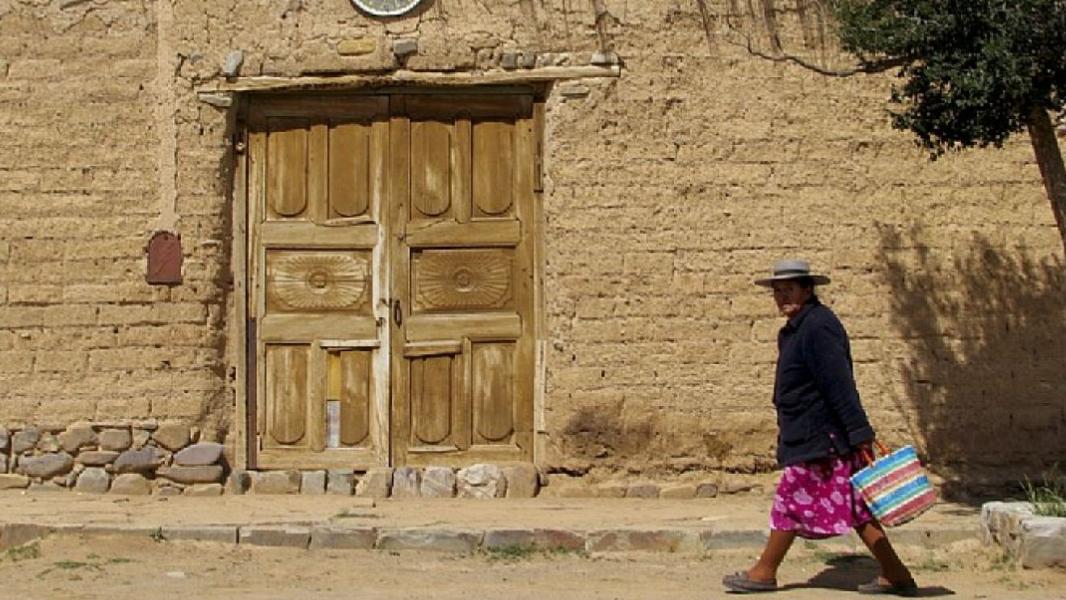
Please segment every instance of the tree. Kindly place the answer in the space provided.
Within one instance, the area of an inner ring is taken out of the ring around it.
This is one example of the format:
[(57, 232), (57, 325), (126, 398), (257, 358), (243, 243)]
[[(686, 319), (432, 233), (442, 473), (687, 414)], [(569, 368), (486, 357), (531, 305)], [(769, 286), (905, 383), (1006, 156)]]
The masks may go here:
[(1066, 171), (1049, 112), (1061, 112), (1066, 102), (1066, 0), (829, 0), (828, 9), (837, 22), (841, 47), (858, 57), (862, 72), (897, 68), (903, 84), (893, 88), (892, 99), (902, 110), (892, 112), (894, 128), (912, 131), (934, 158), (947, 151), (973, 147), (1000, 146), (1012, 135), (1027, 129), (1063, 243), (1066, 248)]

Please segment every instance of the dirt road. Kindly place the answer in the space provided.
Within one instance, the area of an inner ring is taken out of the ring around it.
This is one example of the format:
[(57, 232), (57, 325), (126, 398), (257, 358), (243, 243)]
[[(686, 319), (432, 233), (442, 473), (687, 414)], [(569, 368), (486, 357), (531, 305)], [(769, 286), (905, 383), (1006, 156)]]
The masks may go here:
[[(127, 537), (104, 537), (51, 536), (33, 544), (10, 550), (0, 557), (0, 598), (56, 600), (241, 599), (441, 599), (504, 598), (509, 600), (618, 599), (664, 600), (727, 598), (719, 583), (722, 576), (751, 562), (752, 552), (722, 552), (703, 557), (656, 554), (551, 554), (518, 551), (462, 556), (409, 552), (299, 550), (185, 542), (169, 542)], [(922, 597), (952, 596), (957, 599), (1030, 600), (1066, 600), (1066, 571), (1019, 571), (1007, 566), (997, 552), (973, 542), (961, 542), (946, 550), (911, 549), (903, 552), (923, 588)], [(798, 543), (780, 578), (789, 587), (773, 597), (800, 600), (855, 598), (854, 586), (873, 577), (877, 567), (868, 557), (828, 552), (813, 544)]]

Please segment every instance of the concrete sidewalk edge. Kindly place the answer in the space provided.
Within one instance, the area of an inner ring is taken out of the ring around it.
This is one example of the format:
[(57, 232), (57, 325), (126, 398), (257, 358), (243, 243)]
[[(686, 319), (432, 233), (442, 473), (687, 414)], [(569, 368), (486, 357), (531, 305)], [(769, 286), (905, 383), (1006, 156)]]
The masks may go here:
[[(671, 553), (691, 555), (726, 550), (760, 549), (767, 539), (767, 530), (701, 528), (635, 528), (585, 529), (422, 527), (374, 527), (344, 526), (328, 521), (316, 523), (305, 522), (237, 525), (180, 525), (138, 526), (115, 524), (46, 525), (22, 522), (0, 523), (0, 551), (30, 543), (49, 535), (120, 536), (149, 538), (159, 541), (188, 541), (308, 549), (346, 549), (459, 553), (533, 551), (586, 553), (633, 552)], [(935, 548), (962, 541), (979, 539), (977, 526), (970, 528), (912, 528), (889, 532), (896, 546)], [(861, 550), (861, 543), (852, 535), (816, 542), (840, 550)]]

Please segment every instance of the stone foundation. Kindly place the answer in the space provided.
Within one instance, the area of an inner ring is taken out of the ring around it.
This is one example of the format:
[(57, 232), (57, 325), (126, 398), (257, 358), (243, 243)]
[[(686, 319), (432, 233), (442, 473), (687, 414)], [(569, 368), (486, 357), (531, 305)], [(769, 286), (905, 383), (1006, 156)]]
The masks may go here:
[(588, 478), (543, 473), (532, 463), (479, 464), (457, 469), (445, 466), (373, 468), (361, 473), (351, 469), (266, 471), (230, 470), (222, 443), (202, 439), (199, 429), (184, 425), (143, 421), (124, 423), (76, 423), (66, 427), (28, 426), (13, 428), (0, 427), (0, 489), (67, 490), (88, 494), (217, 496), (224, 494), (260, 494), (351, 495), (370, 498), (402, 498), (421, 497), (444, 498), (529, 498), (541, 495), (557, 497), (665, 498), (669, 499), (710, 498), (722, 493), (762, 492), (766, 486), (746, 480), (684, 481), (593, 481)]

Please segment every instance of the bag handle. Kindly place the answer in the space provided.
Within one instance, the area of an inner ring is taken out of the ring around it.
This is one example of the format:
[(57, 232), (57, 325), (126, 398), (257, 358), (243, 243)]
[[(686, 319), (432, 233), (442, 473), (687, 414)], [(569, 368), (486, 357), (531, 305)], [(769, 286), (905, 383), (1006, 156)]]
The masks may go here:
[[(869, 447), (863, 447), (861, 450), (862, 457), (868, 465), (874, 463), (876, 457)], [(879, 452), (882, 457), (889, 454), (887, 447), (879, 440), (875, 438), (873, 444)]]

